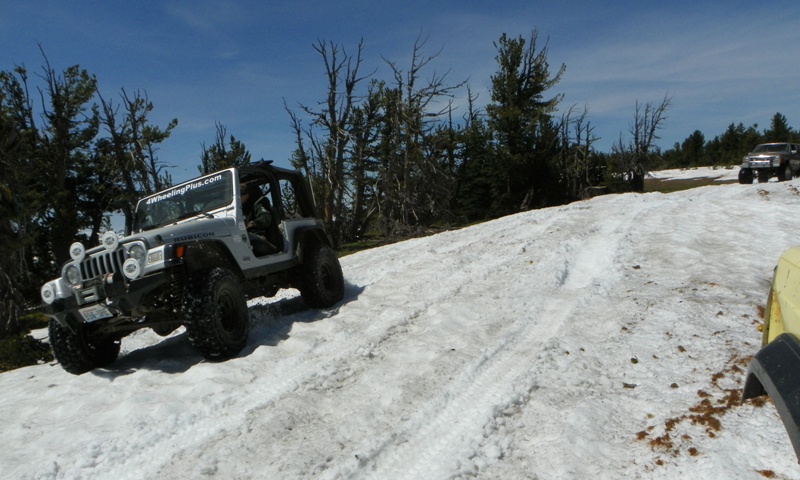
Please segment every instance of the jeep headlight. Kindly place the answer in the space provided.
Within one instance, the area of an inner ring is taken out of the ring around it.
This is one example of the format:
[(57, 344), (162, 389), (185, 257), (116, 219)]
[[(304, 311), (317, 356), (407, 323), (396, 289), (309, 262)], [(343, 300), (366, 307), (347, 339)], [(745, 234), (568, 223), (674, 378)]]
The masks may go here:
[(780, 156), (776, 156), (772, 157), (772, 165), (776, 167), (781, 165), (780, 164), (782, 159)]
[(69, 284), (73, 286), (78, 285), (81, 281), (81, 277), (79, 269), (73, 263), (65, 268), (63, 275), (67, 282)]
[(134, 259), (142, 265), (146, 256), (146, 252), (143, 246), (138, 244), (134, 244), (136, 245), (131, 246), (129, 250), (129, 256)]
[(147, 252), (143, 245), (137, 243), (128, 248), (128, 253), (129, 257), (123, 264), (123, 275), (129, 279), (133, 280), (139, 277), (143, 271), (144, 263), (147, 256)]

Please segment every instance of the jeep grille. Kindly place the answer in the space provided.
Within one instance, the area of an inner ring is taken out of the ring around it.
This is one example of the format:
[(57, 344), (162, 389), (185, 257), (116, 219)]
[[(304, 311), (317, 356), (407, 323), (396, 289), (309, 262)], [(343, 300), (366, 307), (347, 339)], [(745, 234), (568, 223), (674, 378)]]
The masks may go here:
[(95, 253), (83, 260), (80, 264), (81, 275), (84, 280), (94, 278), (98, 276), (111, 274), (122, 271), (122, 266), (127, 256), (126, 252), (123, 248), (119, 248), (112, 252), (106, 251)]

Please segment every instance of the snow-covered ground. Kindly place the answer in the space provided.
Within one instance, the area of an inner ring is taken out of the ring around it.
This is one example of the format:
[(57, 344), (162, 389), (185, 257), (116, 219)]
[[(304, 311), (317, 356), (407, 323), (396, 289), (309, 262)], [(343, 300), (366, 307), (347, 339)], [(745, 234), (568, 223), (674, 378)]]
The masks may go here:
[(800, 478), (800, 467), (773, 404), (738, 404), (748, 358), (760, 348), (759, 307), (764, 304), (774, 264), (782, 251), (800, 242), (800, 181), (709, 186), (666, 195), (657, 193), (613, 195), (512, 216), (476, 226), (359, 253), (341, 259), (348, 286), (343, 304), (323, 312), (306, 309), (293, 290), (250, 302), (253, 335), (240, 357), (223, 363), (208, 363), (192, 351), (183, 333), (164, 339), (144, 331), (123, 340), (123, 355), (112, 367), (76, 377), (51, 364), (0, 374), (0, 473), (8, 479), (196, 479), (203, 478), (438, 479), (461, 478), (522, 479), (710, 479)]
[[(712, 179), (717, 182), (723, 182), (738, 181), (739, 166), (721, 166), (719, 167), (700, 167), (681, 169), (673, 169), (650, 172), (648, 177), (663, 180), (682, 180), (700, 178), (705, 178)], [(774, 178), (770, 181), (776, 181)]]

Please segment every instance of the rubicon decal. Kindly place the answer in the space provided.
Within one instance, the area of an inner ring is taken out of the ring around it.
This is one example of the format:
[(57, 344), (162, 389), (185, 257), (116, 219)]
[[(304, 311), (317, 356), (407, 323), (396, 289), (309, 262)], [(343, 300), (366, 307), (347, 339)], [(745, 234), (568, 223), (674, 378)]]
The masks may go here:
[(203, 239), (216, 236), (213, 232), (203, 232), (201, 233), (184, 235), (172, 238), (174, 243), (187, 241)]

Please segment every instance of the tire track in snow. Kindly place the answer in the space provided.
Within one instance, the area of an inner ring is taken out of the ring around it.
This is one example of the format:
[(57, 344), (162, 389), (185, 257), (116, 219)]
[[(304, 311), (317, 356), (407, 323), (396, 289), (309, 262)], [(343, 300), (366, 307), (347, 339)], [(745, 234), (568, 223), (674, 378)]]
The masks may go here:
[[(537, 315), (517, 321), (517, 328), (483, 352), (481, 356), (464, 369), (460, 377), (447, 385), (443, 392), (430, 401), (400, 428), (364, 446), (357, 462), (352, 462), (330, 472), (327, 478), (444, 478), (468, 472), (460, 462), (475, 456), (486, 443), (483, 432), (510, 408), (524, 406), (535, 388), (537, 378), (530, 366), (519, 364), (516, 360), (530, 354), (530, 350), (543, 350), (560, 329), (565, 320), (571, 316), (580, 300), (572, 291), (611, 271), (616, 252), (613, 248), (609, 258), (598, 258), (608, 252), (607, 244), (617, 244), (629, 229), (630, 217), (619, 216), (612, 223), (605, 219), (606, 226), (589, 231), (563, 248), (569, 264), (574, 266), (568, 273), (579, 280), (577, 284), (556, 286), (534, 305)], [(591, 255), (601, 265), (580, 270), (587, 255)], [(441, 471), (441, 458), (453, 458), (453, 465)], [(500, 454), (500, 448), (490, 448), (489, 455)], [(550, 257), (550, 261), (558, 261), (557, 254)], [(523, 289), (515, 288), (515, 293), (524, 294)], [(585, 222), (582, 214), (576, 221)]]
[[(431, 271), (422, 257), (400, 265), (388, 262), (392, 267), (382, 271), (366, 285), (379, 285), (384, 290), (397, 290), (396, 305), (389, 304), (380, 320), (368, 323), (357, 344), (352, 344), (353, 336), (345, 325), (321, 326), (334, 329), (333, 336), (322, 339), (310, 332), (301, 336), (309, 343), (302, 350), (269, 365), (270, 369), (251, 379), (250, 383), (238, 386), (242, 393), (235, 406), (222, 404), (231, 400), (226, 396), (216, 403), (212, 401), (202, 410), (174, 417), (170, 430), (159, 434), (147, 433), (145, 420), (141, 422), (146, 443), (127, 439), (114, 440), (103, 448), (124, 452), (132, 464), (141, 464), (141, 458), (149, 458), (156, 469), (169, 463), (176, 452), (159, 445), (178, 443), (182, 445), (181, 451), (205, 450), (205, 444), (213, 445), (214, 439), (237, 433), (251, 416), (278, 408), (283, 402), (312, 390), (331, 391), (347, 382), (351, 382), (370, 366), (364, 364), (365, 353), (376, 351), (395, 339), (404, 339), (403, 334), (431, 308), (458, 297), (465, 287), (498, 275), (511, 263), (520, 260), (513, 256), (497, 255), (487, 271), (485, 262), (476, 260), (486, 252), (480, 235), (473, 237), (452, 231), (453, 240), (449, 247), (439, 249), (448, 259), (455, 252), (461, 252), (457, 264), (442, 273), (442, 266), (435, 266), (442, 281), (449, 275), (456, 282), (440, 284), (434, 289), (422, 282), (414, 284), (410, 293), (404, 284), (409, 270)], [(513, 339), (488, 349), (477, 363), (463, 374), (464, 378), (440, 406), (433, 405), (431, 415), (463, 400), (457, 391), (463, 389), (463, 382), (479, 384), (499, 378), (498, 372), (504, 372), (503, 379), (512, 380), (521, 373), (503, 366), (492, 368), (486, 377), (481, 373), (496, 362), (495, 358), (519, 340), (519, 335), (512, 335)], [(520, 251), (537, 240), (518, 237), (521, 218), (512, 218), (496, 226), (491, 247)], [(546, 221), (538, 223), (535, 230), (542, 232), (553, 227), (550, 217), (542, 216)], [(403, 249), (429, 248), (424, 238), (413, 242), (415, 246), (403, 245)], [(123, 460), (113, 473), (124, 478), (127, 469)], [(498, 397), (486, 398), (491, 405), (505, 403), (500, 392)], [(347, 305), (343, 305), (339, 315), (347, 319)], [(283, 320), (288, 324), (292, 324), (301, 313)], [(200, 436), (186, 441), (186, 437), (197, 432), (206, 432)], [(477, 418), (491, 418), (493, 414), (482, 411)], [(337, 323), (337, 316), (322, 322)], [(480, 393), (470, 390), (476, 396)]]
[[(350, 342), (351, 336), (347, 330), (336, 331), (334, 337), (312, 342), (306, 350), (282, 359), (270, 366), (270, 370), (246, 385), (239, 386), (243, 394), (235, 407), (221, 404), (231, 399), (223, 397), (219, 404), (211, 403), (202, 410), (175, 416), (168, 432), (149, 433), (148, 421), (142, 420), (142, 438), (147, 438), (147, 442), (126, 439), (110, 440), (103, 450), (124, 451), (126, 455), (120, 455), (118, 468), (112, 470), (112, 476), (125, 477), (129, 470), (125, 465), (142, 463), (141, 458), (149, 458), (154, 470), (163, 465), (168, 465), (175, 455), (175, 449), (161, 448), (161, 444), (182, 443), (181, 453), (203, 448), (206, 443), (213, 443), (213, 438), (226, 436), (241, 429), (243, 418), (278, 407), (284, 401), (309, 390), (328, 390), (360, 373), (359, 361), (368, 352), (380, 349), (383, 344), (400, 335), (433, 306), (458, 295), (466, 282), (486, 278), (505, 265), (508, 259), (498, 258), (497, 264), (486, 270), (479, 271), (471, 269), (468, 261), (463, 261), (458, 266), (468, 269), (461, 283), (441, 289), (431, 290), (427, 284), (418, 284), (419, 294), (425, 292), (428, 296), (412, 309), (408, 310), (408, 302), (401, 297), (402, 304), (395, 310), (399, 315), (389, 315), (380, 322), (367, 324), (364, 340), (355, 345)], [(456, 234), (457, 240), (444, 253), (449, 256), (453, 250), (469, 249), (482, 240)], [(384, 270), (377, 281), (391, 279), (393, 273), (422, 269), (424, 260), (420, 259), (410, 265)], [(185, 437), (198, 430), (206, 434), (186, 441)], [(282, 320), (285, 324), (292, 324), (300, 313)], [(218, 412), (235, 412), (221, 419)], [(512, 233), (516, 226), (513, 222), (506, 230)], [(507, 234), (501, 228), (497, 233), (500, 238)], [(403, 285), (398, 284), (393, 290), (402, 291)], [(412, 243), (428, 243), (421, 239)], [(403, 249), (420, 247), (410, 247), (404, 244)], [(258, 392), (254, 396), (247, 392)], [(234, 365), (229, 361), (225, 365)]]
[[(354, 478), (447, 478), (453, 470), (457, 472), (461, 469), (460, 459), (467, 459), (475, 454), (475, 445), (479, 443), (485, 425), (511, 405), (524, 405), (536, 384), (536, 378), (529, 375), (526, 368), (512, 366), (514, 353), (520, 348), (521, 336), (510, 336), (483, 352), (482, 356), (466, 368), (463, 374), (405, 424), (401, 430), (393, 432), (379, 443), (379, 447), (364, 455), (357, 471), (348, 472)], [(538, 329), (536, 333), (545, 339), (551, 338), (558, 328), (558, 323), (544, 323), (550, 328)], [(436, 471), (442, 465), (441, 458), (453, 458), (453, 463), (446, 470)], [(512, 386), (511, 391), (497, 386)]]

